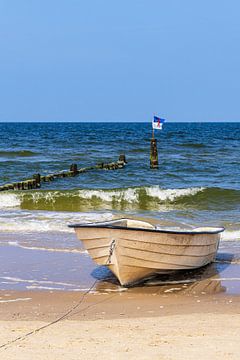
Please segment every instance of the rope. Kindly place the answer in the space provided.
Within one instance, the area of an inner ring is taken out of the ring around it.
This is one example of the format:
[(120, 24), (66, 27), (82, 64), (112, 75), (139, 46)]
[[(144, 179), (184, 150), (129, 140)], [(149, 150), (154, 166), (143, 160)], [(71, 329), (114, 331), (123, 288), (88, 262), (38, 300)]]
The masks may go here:
[[(94, 287), (98, 281), (97, 278), (93, 283), (82, 295), (77, 303), (61, 316), (52, 321), (25, 334), (7, 342), (1, 345), (0, 344), (0, 349), (6, 348), (16, 342), (22, 340), (26, 339), (29, 336), (37, 333), (42, 330), (55, 324), (65, 319), (77, 309), (82, 303), (85, 298), (90, 292)], [(112, 240), (109, 250), (109, 255), (105, 265), (107, 265), (110, 263), (111, 259), (115, 246), (115, 240)], [(86, 307), (87, 308), (88, 308), (95, 305), (99, 303), (100, 302), (96, 302), (96, 303)], [(85, 310), (86, 309), (82, 309), (81, 311)]]

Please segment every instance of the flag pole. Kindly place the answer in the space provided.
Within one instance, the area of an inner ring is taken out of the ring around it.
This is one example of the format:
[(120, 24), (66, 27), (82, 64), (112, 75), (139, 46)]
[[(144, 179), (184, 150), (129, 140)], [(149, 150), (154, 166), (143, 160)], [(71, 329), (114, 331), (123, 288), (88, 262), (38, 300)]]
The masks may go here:
[(152, 127), (152, 139), (154, 139), (154, 129)]
[(152, 139), (154, 139), (154, 133), (153, 120), (152, 123)]

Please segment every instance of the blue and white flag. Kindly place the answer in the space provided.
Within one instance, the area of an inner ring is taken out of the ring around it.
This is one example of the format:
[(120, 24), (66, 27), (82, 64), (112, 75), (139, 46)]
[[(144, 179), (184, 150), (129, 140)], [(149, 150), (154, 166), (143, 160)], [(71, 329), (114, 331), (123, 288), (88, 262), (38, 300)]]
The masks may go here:
[(161, 130), (162, 129), (162, 125), (165, 121), (166, 120), (155, 116), (154, 117), (154, 118), (152, 122), (152, 128), (155, 129)]

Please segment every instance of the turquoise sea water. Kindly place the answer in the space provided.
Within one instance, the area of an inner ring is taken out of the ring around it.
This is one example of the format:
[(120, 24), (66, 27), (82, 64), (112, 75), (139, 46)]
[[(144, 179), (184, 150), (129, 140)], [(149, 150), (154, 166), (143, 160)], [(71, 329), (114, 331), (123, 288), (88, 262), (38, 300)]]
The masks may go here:
[(234, 293), (233, 279), (239, 284), (238, 277), (240, 226), (240, 165), (240, 123), (165, 123), (163, 130), (155, 133), (158, 140), (159, 162), (159, 169), (150, 171), (149, 162), (151, 123), (36, 123), (0, 123), (1, 138), (0, 147), (0, 185), (29, 178), (35, 173), (46, 174), (68, 169), (72, 163), (77, 163), (79, 168), (102, 162), (117, 161), (120, 153), (125, 153), (128, 162), (125, 168), (113, 171), (97, 170), (82, 174), (73, 178), (65, 178), (42, 184), (41, 189), (25, 191), (10, 191), (0, 192), (0, 256), (1, 260), (0, 273), (0, 289), (70, 289), (80, 290), (88, 287), (93, 279), (91, 273), (96, 267), (87, 255), (71, 229), (67, 225), (71, 223), (109, 220), (116, 216), (130, 216), (154, 218), (161, 227), (182, 227), (212, 225), (225, 226), (226, 230), (220, 244), (220, 254), (217, 261), (213, 266), (216, 273), (227, 279), (227, 291)]

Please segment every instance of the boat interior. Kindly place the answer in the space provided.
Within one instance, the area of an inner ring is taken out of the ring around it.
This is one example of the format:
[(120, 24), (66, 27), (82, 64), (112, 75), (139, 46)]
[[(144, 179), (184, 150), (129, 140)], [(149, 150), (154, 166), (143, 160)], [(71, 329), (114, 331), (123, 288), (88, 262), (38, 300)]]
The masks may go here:
[(173, 227), (167, 227), (169, 228), (163, 227), (158, 226), (160, 225), (154, 225), (148, 222), (137, 220), (125, 218), (120, 218), (122, 219), (118, 219), (104, 222), (98, 222), (90, 224), (71, 225), (71, 227), (83, 227), (85, 226), (90, 227), (88, 226), (95, 227), (111, 227), (123, 228), (136, 229), (155, 230), (161, 232), (161, 231), (165, 232), (184, 233), (216, 233), (224, 231), (224, 227), (207, 227), (185, 228), (183, 229), (179, 228), (177, 229)]

